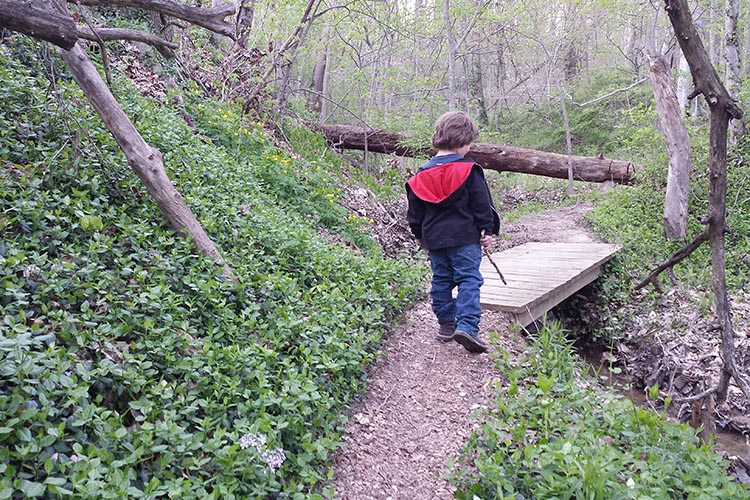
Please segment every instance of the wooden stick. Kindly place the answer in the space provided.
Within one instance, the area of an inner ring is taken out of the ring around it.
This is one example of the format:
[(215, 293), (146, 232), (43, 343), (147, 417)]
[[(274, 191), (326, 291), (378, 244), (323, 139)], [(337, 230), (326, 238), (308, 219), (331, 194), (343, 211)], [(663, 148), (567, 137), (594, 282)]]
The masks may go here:
[(486, 248), (484, 248), (484, 252), (487, 257), (489, 261), (493, 266), (497, 272), (500, 278), (505, 285), (507, 285), (507, 283), (502, 273), (497, 265), (492, 258), (489, 252)]

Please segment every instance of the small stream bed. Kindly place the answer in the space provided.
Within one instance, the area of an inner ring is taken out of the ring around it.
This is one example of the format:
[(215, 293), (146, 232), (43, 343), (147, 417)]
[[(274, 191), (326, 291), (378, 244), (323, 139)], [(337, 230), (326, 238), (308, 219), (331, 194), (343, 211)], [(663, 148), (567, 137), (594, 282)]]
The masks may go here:
[[(607, 352), (599, 347), (594, 345), (583, 343), (576, 343), (576, 350), (589, 369), (591, 374), (605, 387), (614, 388), (616, 392), (628, 398), (636, 405), (645, 406), (650, 405), (645, 388), (635, 387), (629, 376), (609, 370), (609, 364), (606, 356)], [(712, 447), (713, 451), (722, 455), (733, 462), (735, 469), (745, 469), (750, 465), (750, 437), (738, 432), (722, 429), (718, 424)], [(736, 470), (735, 473), (742, 482), (750, 485), (750, 476), (746, 470)], [(690, 414), (689, 410), (678, 419), (674, 411), (668, 412), (668, 417), (673, 420), (686, 421)], [(738, 463), (743, 466), (738, 468)]]

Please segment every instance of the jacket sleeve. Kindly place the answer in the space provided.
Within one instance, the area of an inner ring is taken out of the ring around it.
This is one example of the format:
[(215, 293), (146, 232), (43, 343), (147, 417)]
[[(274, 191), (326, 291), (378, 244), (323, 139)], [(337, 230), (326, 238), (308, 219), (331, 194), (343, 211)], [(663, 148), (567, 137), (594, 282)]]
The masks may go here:
[(415, 238), (418, 240), (422, 240), (422, 225), (425, 214), (425, 202), (415, 195), (407, 183), (406, 188), (408, 200), (407, 219), (410, 228)]
[(498, 234), (500, 224), (499, 217), (495, 209), (487, 183), (481, 166), (475, 164), (470, 175), (468, 188), (469, 188), (472, 211), (474, 215), (477, 226), (480, 230), (484, 230), (487, 235)]

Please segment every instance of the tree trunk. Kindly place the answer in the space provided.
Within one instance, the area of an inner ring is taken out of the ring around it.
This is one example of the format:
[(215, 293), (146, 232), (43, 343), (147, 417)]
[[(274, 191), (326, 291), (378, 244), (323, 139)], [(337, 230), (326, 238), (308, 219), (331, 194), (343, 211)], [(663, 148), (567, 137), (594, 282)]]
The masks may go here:
[[(530, 174), (564, 179), (568, 179), (568, 156), (559, 154), (512, 147), (500, 144), (478, 143), (471, 146), (469, 156), (487, 169)], [(395, 133), (344, 125), (319, 125), (317, 128), (334, 147), (345, 149), (367, 150), (373, 152), (413, 157), (421, 155), (428, 156), (434, 154), (435, 150), (427, 146), (421, 147), (406, 146), (404, 137)], [(586, 157), (572, 156), (571, 160), (574, 168), (575, 180), (590, 182), (600, 182), (611, 181), (622, 184), (632, 183), (636, 167), (629, 162), (601, 157)]]
[(502, 120), (504, 116), (504, 106), (507, 100), (506, 93), (506, 81), (508, 76), (506, 67), (504, 37), (501, 37), (503, 41), (498, 44), (496, 50), (497, 57), (495, 67), (496, 65), (496, 78), (497, 92), (498, 96), (496, 101), (491, 105), (496, 107), (494, 120), (495, 126), (498, 130), (502, 130)]
[(565, 98), (564, 85), (559, 79), (557, 83), (558, 89), (558, 94), (561, 106), (566, 137), (567, 162), (568, 176), (568, 196), (572, 197), (574, 194), (574, 176), (571, 133), (566, 101)]
[(470, 61), (468, 83), (468, 90), (471, 102), (476, 106), (476, 114), (478, 123), (485, 127), (489, 127), (489, 116), (484, 95), (484, 81), (481, 49), (482, 43), (482, 34), (478, 31), (474, 31), (472, 35), (475, 46), (477, 47), (476, 52), (467, 56)]
[(317, 9), (320, 4), (320, 0), (309, 0), (301, 22), (294, 31), (296, 33), (292, 42), (288, 47), (289, 54), (284, 58), (284, 62), (281, 66), (281, 73), (280, 84), (274, 107), (274, 115), (278, 123), (282, 123), (284, 114), (287, 107), (287, 102), (290, 92), (289, 88), (293, 65), (295, 64), (299, 48), (303, 44), (315, 18)]
[(236, 18), (236, 29), (238, 43), (243, 47), (245, 46), (248, 35), (252, 29), (255, 13), (255, 6), (256, 0), (239, 0), (237, 3), (238, 6)]
[(320, 52), (313, 70), (312, 87), (312, 92), (307, 100), (307, 106), (309, 111), (318, 115), (320, 121), (324, 87), (328, 49), (327, 50), (329, 43), (326, 43), (326, 48)]
[(680, 116), (683, 118), (688, 115), (688, 108), (690, 101), (689, 97), (692, 91), (691, 86), (692, 85), (689, 66), (680, 49), (678, 55), (679, 61), (678, 65), (677, 88), (676, 94), (677, 94), (678, 105), (680, 109)]
[(448, 54), (448, 81), (449, 103), (449, 110), (455, 110), (455, 71), (456, 45), (452, 27), (450, 11), (450, 0), (444, 0), (443, 3), (444, 27), (447, 36)]
[(330, 80), (330, 73), (331, 75), (330, 67), (332, 59), (331, 54), (331, 41), (333, 37), (333, 33), (332, 30), (329, 34), (329, 43), (326, 44), (325, 55), (325, 71), (323, 77), (321, 94), (322, 92), (322, 97), (320, 111), (318, 121), (321, 123), (325, 123), (329, 114), (328, 109), (330, 90), (329, 92)]
[[(320, 4), (320, 0), (308, 0), (306, 6), (305, 10), (299, 23), (281, 47), (274, 52), (271, 63), (257, 83), (246, 97), (246, 102), (244, 111), (246, 112), (250, 103), (254, 102), (259, 93), (265, 88), (272, 73), (280, 67), (290, 64), (285, 61), (287, 50), (291, 49), (293, 54), (289, 59), (293, 62), (296, 57), (296, 51), (299, 45), (304, 38), (311, 24), (315, 18), (313, 12)], [(286, 84), (282, 83), (278, 95), (277, 103), (275, 111), (280, 109), (278, 102), (286, 100)]]
[(174, 25), (168, 21), (167, 17), (157, 12), (152, 12), (150, 17), (154, 32), (160, 36), (168, 42), (172, 42), (174, 38)]
[(633, 19), (629, 31), (629, 35), (626, 52), (628, 61), (632, 64), (634, 76), (634, 80), (640, 79), (642, 74), (644, 45), (644, 30), (642, 18), (640, 16)]
[(189, 236), (200, 251), (222, 263), (225, 275), (233, 280), (232, 272), (213, 243), (168, 177), (163, 165), (161, 152), (147, 144), (119, 105), (87, 55), (77, 43), (69, 52), (60, 48), (60, 54), (74, 78), (123, 151), (131, 167), (142, 181), (174, 229)]
[[(741, 84), (739, 42), (739, 36), (737, 27), (740, 9), (739, 6), (739, 0), (726, 0), (725, 35), (725, 50), (726, 80), (725, 84), (731, 96), (738, 96), (741, 92)], [(735, 119), (730, 121), (730, 132), (729, 139), (732, 144), (736, 143), (737, 138), (744, 133), (743, 121)]]
[(711, 288), (713, 292), (717, 325), (722, 339), (721, 347), (722, 359), (724, 363), (721, 379), (717, 393), (718, 400), (722, 402), (726, 400), (730, 379), (737, 371), (734, 355), (734, 338), (729, 301), (726, 284), (725, 258), (726, 194), (726, 167), (727, 133), (729, 115), (723, 107), (711, 107), (710, 144), (709, 238), (711, 249), (711, 261), (712, 275)]
[(687, 233), (689, 181), (691, 165), (689, 137), (682, 121), (680, 106), (673, 88), (671, 73), (664, 58), (653, 54), (650, 58), (650, 68), (649, 75), (652, 83), (661, 130), (665, 138), (669, 159), (668, 176), (663, 216), (664, 222), (664, 233), (667, 240), (686, 238)]
[(720, 67), (722, 62), (721, 57), (723, 50), (723, 41), (720, 27), (723, 23), (723, 9), (722, 0), (710, 0), (707, 8), (708, 12), (708, 20), (707, 31), (709, 43), (708, 44), (708, 50), (711, 63), (716, 67)]
[(218, 6), (211, 8), (194, 7), (177, 1), (164, 0), (65, 0), (71, 3), (77, 3), (90, 6), (114, 6), (127, 7), (157, 12), (186, 21), (192, 24), (203, 27), (215, 33), (234, 39), (236, 36), (234, 23), (227, 22), (225, 18), (236, 13), (236, 8), (234, 2), (221, 2)]

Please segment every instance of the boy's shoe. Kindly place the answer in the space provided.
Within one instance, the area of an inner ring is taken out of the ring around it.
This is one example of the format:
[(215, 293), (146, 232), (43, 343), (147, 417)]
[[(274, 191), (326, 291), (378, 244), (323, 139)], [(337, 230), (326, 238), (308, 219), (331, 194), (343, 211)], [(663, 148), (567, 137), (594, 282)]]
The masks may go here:
[(443, 342), (450, 342), (453, 340), (456, 328), (456, 324), (455, 321), (450, 321), (439, 325), (439, 331), (437, 335), (437, 339)]
[(452, 339), (459, 343), (468, 351), (474, 353), (485, 353), (488, 349), (487, 344), (478, 337), (478, 335), (472, 335), (464, 331), (456, 330)]

